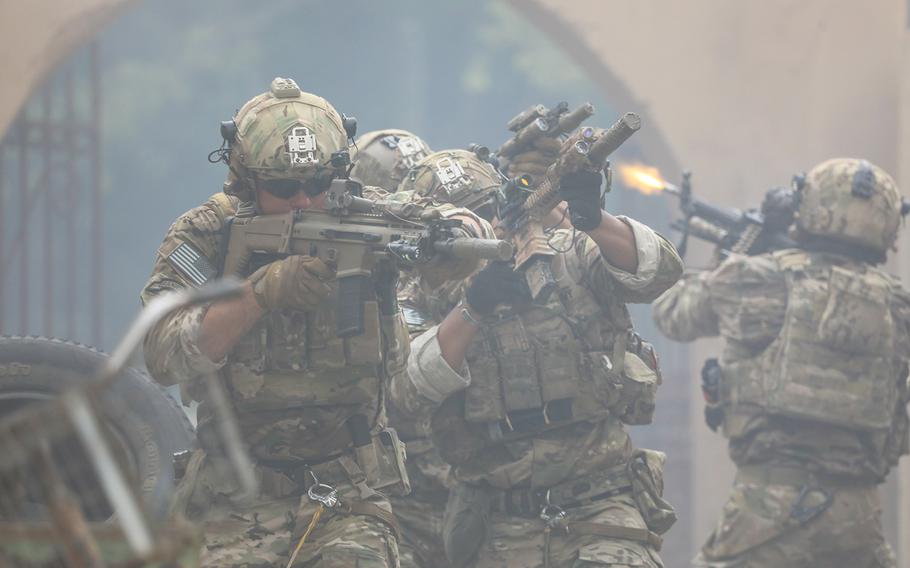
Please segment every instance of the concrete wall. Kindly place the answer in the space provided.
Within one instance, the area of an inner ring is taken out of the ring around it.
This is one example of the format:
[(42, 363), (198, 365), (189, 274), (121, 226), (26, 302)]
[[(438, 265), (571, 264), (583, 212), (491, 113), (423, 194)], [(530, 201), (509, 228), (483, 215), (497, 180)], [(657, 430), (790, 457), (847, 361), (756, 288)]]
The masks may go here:
[(68, 0), (64, 2), (57, 0), (2, 0), (0, 4), (0, 64), (0, 125), (0, 136), (5, 131), (31, 93), (51, 70), (83, 43), (90, 40), (124, 8), (137, 0)]
[[(611, 100), (642, 115), (644, 127), (638, 138), (668, 178), (676, 179), (682, 166), (693, 170), (695, 189), (701, 196), (732, 206), (757, 205), (767, 187), (787, 184), (792, 174), (807, 169), (823, 159), (840, 155), (864, 156), (894, 174), (910, 196), (910, 165), (905, 158), (910, 150), (910, 50), (907, 29), (907, 7), (904, 0), (764, 0), (760, 1), (698, 0), (675, 2), (652, 0), (511, 0), (512, 4), (553, 37), (583, 65)], [(699, 543), (710, 529), (724, 498), (730, 471), (723, 442), (704, 427), (699, 411), (693, 413), (690, 426), (697, 472), (692, 476), (696, 507), (690, 514), (693, 539)], [(902, 485), (901, 501), (888, 497), (892, 517), (902, 516), (902, 541), (903, 566), (910, 566), (910, 469), (905, 464), (903, 474), (890, 485)], [(910, 235), (902, 236), (902, 250), (892, 261), (892, 267), (910, 281)], [(717, 350), (706, 341), (694, 345), (691, 355), (694, 377), (705, 355)], [(701, 398), (694, 383), (691, 396)]]

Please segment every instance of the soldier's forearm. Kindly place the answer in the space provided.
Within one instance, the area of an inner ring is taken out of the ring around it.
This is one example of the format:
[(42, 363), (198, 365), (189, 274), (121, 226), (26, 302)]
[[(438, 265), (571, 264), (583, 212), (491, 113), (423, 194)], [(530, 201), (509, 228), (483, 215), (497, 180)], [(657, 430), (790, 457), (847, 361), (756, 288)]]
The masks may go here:
[(228, 354), (241, 337), (247, 333), (252, 327), (265, 313), (256, 300), (253, 294), (251, 285), (248, 281), (244, 287), (244, 293), (238, 298), (212, 304), (207, 310), (202, 322), (198, 342), (200, 351), (213, 361), (220, 361)]
[(638, 251), (633, 230), (629, 225), (618, 218), (604, 211), (599, 226), (587, 233), (597, 245), (604, 259), (613, 266), (634, 275), (638, 269)]
[[(451, 310), (439, 326), (437, 336), (442, 357), (452, 369), (459, 369), (463, 367), (466, 354), (478, 330), (477, 326), (466, 320), (461, 313), (462, 309), (471, 309), (466, 307), (458, 306)], [(471, 316), (479, 320), (480, 316), (471, 311)]]

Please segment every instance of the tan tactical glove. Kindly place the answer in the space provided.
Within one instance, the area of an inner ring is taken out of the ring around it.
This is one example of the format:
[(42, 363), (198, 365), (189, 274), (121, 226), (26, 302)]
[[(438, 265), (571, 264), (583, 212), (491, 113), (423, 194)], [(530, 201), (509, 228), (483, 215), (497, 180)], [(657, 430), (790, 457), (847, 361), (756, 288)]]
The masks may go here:
[(271, 263), (260, 268), (249, 277), (257, 303), (265, 310), (274, 310), (286, 308), (301, 310), (311, 310), (325, 303), (331, 294), (331, 289), (327, 282), (334, 277), (333, 271), (318, 258), (300, 255), (294, 255)]
[(513, 179), (525, 174), (532, 176), (534, 186), (543, 180), (547, 170), (557, 159), (562, 145), (560, 139), (543, 136), (533, 142), (532, 149), (516, 155), (509, 161), (506, 171), (507, 175)]

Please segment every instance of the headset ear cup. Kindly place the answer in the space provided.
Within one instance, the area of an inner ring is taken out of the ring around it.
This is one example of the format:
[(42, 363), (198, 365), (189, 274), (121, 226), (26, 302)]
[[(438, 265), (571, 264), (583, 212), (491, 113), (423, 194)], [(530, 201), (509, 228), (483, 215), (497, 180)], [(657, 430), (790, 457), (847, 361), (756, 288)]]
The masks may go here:
[(349, 139), (353, 140), (356, 135), (357, 129), (357, 121), (356, 117), (352, 116), (348, 116), (342, 113), (342, 124), (346, 134)]

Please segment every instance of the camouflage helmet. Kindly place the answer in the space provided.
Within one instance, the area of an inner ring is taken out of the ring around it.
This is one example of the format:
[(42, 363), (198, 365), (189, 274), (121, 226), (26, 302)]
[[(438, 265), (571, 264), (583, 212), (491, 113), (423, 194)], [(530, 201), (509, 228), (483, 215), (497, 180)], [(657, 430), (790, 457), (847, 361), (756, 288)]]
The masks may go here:
[(342, 118), (332, 105), (319, 96), (301, 91), (293, 80), (278, 77), (271, 82), (270, 90), (255, 97), (242, 106), (233, 119), (233, 132), (224, 136), (230, 144), (229, 165), (232, 173), (225, 184), (225, 192), (247, 201), (252, 200), (251, 189), (256, 179), (311, 179), (317, 177), (334, 177), (337, 169), (330, 164), (333, 154), (347, 148), (347, 135)]
[(482, 217), (490, 219), (495, 212), (498, 193), (504, 180), (492, 165), (482, 160), (472, 151), (453, 149), (433, 153), (422, 160), (408, 172), (404, 180), (399, 186), (398, 191), (407, 191), (442, 202), (470, 209)]
[(804, 239), (809, 235), (846, 243), (850, 245), (884, 254), (895, 242), (902, 215), (902, 200), (895, 181), (884, 170), (865, 160), (848, 158), (830, 159), (817, 165), (808, 173), (800, 190), (800, 202), (797, 218), (798, 237)]
[(351, 176), (367, 185), (380, 187), (393, 192), (403, 179), (408, 170), (432, 152), (424, 140), (409, 131), (396, 129), (387, 129), (367, 132), (355, 140), (355, 152)]

